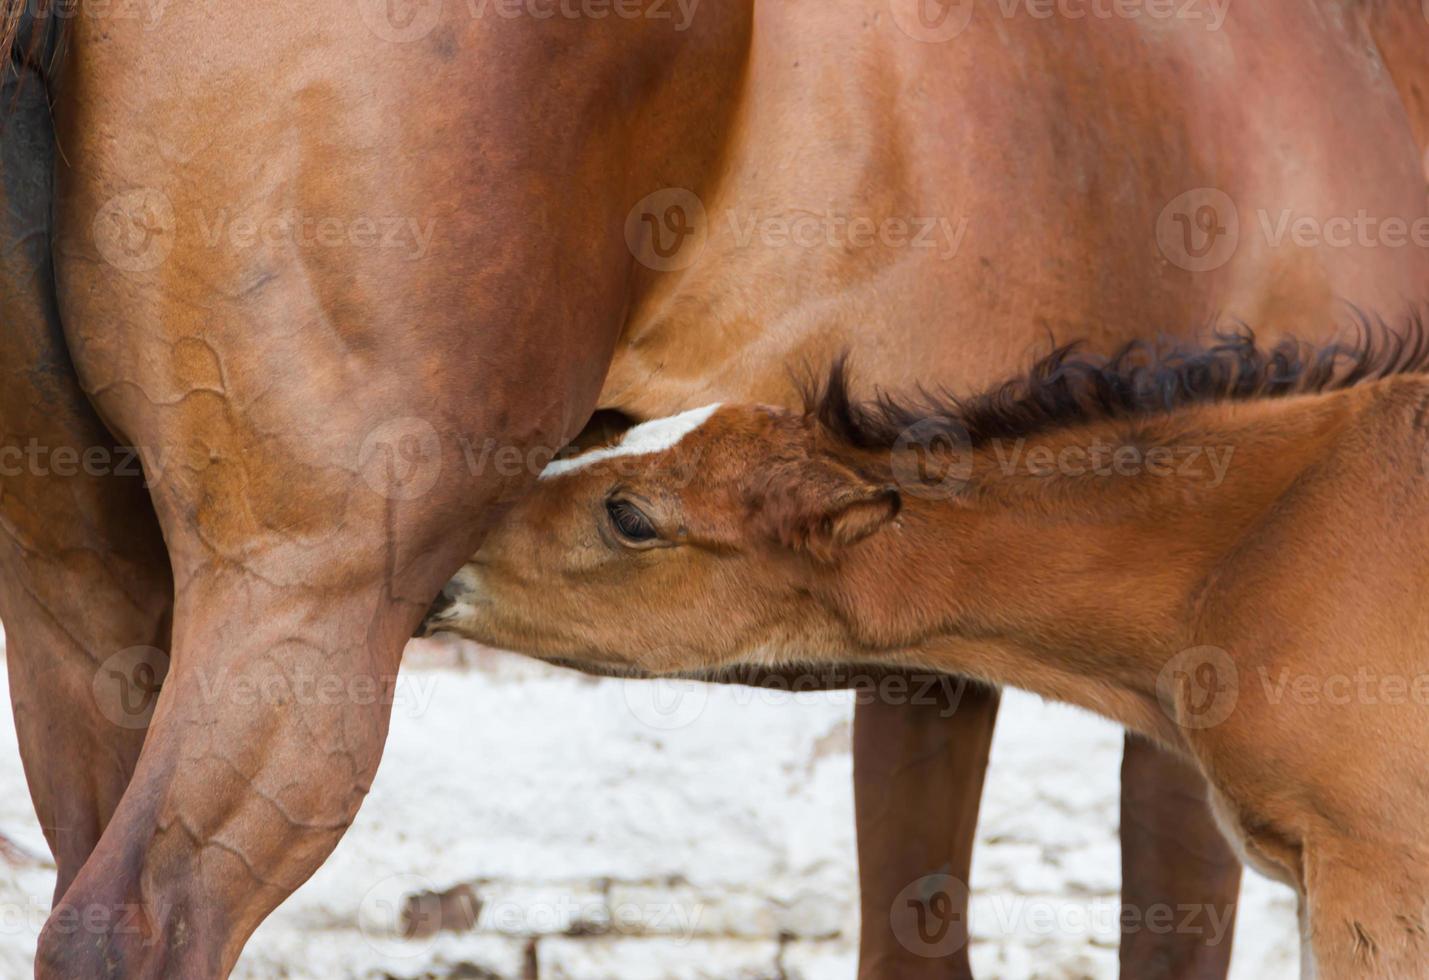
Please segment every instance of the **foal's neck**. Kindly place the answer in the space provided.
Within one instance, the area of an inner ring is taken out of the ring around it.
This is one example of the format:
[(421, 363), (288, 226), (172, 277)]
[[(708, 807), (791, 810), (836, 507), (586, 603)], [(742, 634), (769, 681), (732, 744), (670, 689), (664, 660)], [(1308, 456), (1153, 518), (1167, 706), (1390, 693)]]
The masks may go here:
[(869, 646), (911, 665), (949, 670), (1024, 688), (1095, 710), (1145, 733), (1174, 743), (1176, 729), (1156, 705), (1157, 674), (1172, 654), (1195, 644), (1198, 598), (1215, 583), (1218, 565), (1259, 526), (1300, 476), (1318, 463), (1363, 400), (1360, 389), (1319, 396), (1202, 406), (1151, 419), (1111, 421), (993, 443), (975, 450), (969, 481), (940, 497), (905, 493), (905, 510), (893, 527), (866, 542), (845, 564), (839, 576), (841, 595)]

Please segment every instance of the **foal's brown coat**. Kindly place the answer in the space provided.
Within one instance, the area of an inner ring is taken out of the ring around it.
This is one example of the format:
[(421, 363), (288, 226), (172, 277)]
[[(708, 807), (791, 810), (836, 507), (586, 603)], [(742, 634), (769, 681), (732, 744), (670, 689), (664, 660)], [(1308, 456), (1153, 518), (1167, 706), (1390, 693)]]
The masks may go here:
[[(558, 469), (484, 545), (451, 588), (456, 603), (437, 624), (502, 647), (656, 673), (701, 671), (739, 664), (863, 660), (970, 674), (1090, 708), (1192, 756), (1214, 784), (1219, 814), (1251, 863), (1298, 889), (1310, 955), (1324, 978), (1429, 976), (1429, 779), (1423, 771), (1429, 736), (1429, 550), (1429, 481), (1425, 474), (1429, 378), (1394, 375), (1423, 366), (1429, 351), (1417, 326), (1407, 342), (1360, 349), (1346, 366), (1332, 351), (1313, 357), (1286, 345), (1267, 357), (1243, 338), (1210, 350), (1144, 362), (1136, 349), (1109, 366), (1053, 357), (1022, 381), (970, 403), (948, 400), (920, 410), (849, 402), (840, 375), (808, 414), (755, 406), (721, 406), (666, 450), (612, 456)], [(919, 427), (964, 448), (931, 452), (915, 470), (904, 442)]]

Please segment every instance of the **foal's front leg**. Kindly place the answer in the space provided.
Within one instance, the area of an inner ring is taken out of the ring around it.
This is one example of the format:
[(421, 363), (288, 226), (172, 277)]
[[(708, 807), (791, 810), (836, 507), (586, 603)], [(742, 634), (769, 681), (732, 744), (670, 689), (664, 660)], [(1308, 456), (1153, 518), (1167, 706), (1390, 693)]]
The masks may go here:
[(1312, 841), (1305, 850), (1302, 916), (1306, 945), (1302, 947), (1302, 975), (1317, 980), (1424, 980), (1429, 974), (1429, 855), (1379, 846), (1359, 840), (1330, 837)]

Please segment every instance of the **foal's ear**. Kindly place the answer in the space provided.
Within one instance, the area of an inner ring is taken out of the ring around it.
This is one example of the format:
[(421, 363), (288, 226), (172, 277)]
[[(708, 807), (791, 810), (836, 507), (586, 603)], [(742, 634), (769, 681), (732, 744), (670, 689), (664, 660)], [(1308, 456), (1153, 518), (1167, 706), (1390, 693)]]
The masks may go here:
[(901, 509), (901, 497), (894, 487), (871, 484), (835, 461), (817, 459), (780, 467), (761, 488), (756, 512), (766, 531), (787, 547), (806, 552), (819, 561), (833, 561), (839, 550), (863, 540), (894, 519)]

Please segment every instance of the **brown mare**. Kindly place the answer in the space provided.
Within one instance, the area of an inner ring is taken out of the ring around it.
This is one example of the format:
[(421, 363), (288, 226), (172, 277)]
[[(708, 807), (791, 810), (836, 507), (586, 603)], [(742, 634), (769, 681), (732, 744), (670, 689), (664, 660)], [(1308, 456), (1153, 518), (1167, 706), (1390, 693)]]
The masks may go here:
[[(1429, 366), (1429, 338), (1418, 323), (1406, 338), (1360, 348), (1338, 363), (1333, 349), (1311, 356), (1289, 341), (1268, 353), (1243, 336), (1206, 350), (1158, 355), (1133, 347), (1106, 364), (1057, 353), (1011, 384), (969, 401), (854, 403), (841, 368), (804, 413), (753, 405), (713, 406), (635, 429), (623, 444), (554, 465), (448, 587), (454, 603), (435, 623), (486, 643), (548, 657), (661, 674), (844, 660), (964, 673), (1090, 708), (1196, 760), (1214, 788), (1218, 814), (1254, 866), (1295, 887), (1301, 899), (1305, 974), (1327, 980), (1429, 978), (1429, 771), (1429, 377), (1395, 375)], [(921, 428), (949, 441), (934, 453), (957, 477), (932, 481), (905, 436)]]
[[(1, 498), (0, 598), (15, 714), (31, 792), (58, 864), (57, 908), (39, 942), (40, 976), (222, 975), (258, 922), (319, 865), (352, 819), (379, 760), (402, 642), (442, 585), (536, 474), (471, 464), (471, 448), (560, 446), (600, 407), (647, 419), (717, 398), (779, 400), (787, 367), (852, 347), (865, 371), (889, 385), (927, 375), (970, 386), (994, 378), (1046, 330), (1108, 346), (1153, 324), (1174, 328), (1226, 311), (1265, 326), (1322, 321), (1338, 297), (1382, 309), (1424, 292), (1424, 250), (1266, 235), (1256, 217), (1423, 216), (1427, 23), (1413, 3), (1274, 0), (1137, 17), (1050, 17), (989, 0), (932, 11), (909, 2), (645, 4), (631, 17), (450, 0), (67, 7), (63, 53), (47, 3), (3, 0), (25, 67), (4, 82), (1, 400), (7, 466)], [(965, 974), (966, 961), (927, 962), (883, 929), (898, 891), (932, 870), (963, 878), (996, 698), (966, 695), (958, 711), (862, 705), (856, 730), (865, 942), (867, 978)], [(1126, 768), (1127, 902), (1229, 902), (1236, 891), (1187, 770), (1130, 742)], [(1194, 969), (1221, 976), (1225, 951), (1141, 934), (1126, 947), (1132, 977)], [(277, 678), (297, 692), (336, 678), (349, 696), (254, 703), (233, 693)], [(152, 695), (168, 669), (151, 719), (127, 714), (124, 694)], [(814, 214), (816, 235), (790, 238), (779, 222)], [(146, 479), (135, 476), (128, 446), (143, 451)]]

